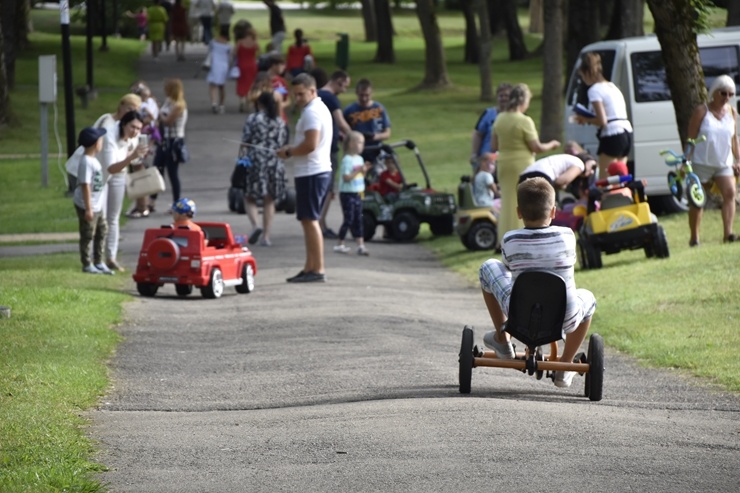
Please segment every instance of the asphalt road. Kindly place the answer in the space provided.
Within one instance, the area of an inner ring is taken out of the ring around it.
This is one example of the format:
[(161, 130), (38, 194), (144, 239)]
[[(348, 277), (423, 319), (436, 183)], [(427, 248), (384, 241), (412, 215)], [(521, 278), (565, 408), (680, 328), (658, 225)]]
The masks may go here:
[[(550, 380), (538, 380), (510, 369), (474, 369), (471, 395), (463, 396), (457, 390), (457, 357), (463, 324), (475, 325), (478, 343), (489, 324), (479, 290), (445, 269), (420, 245), (370, 242), (371, 257), (334, 254), (327, 240), (327, 284), (291, 285), (284, 281), (303, 267), (303, 244), (299, 225), (293, 216), (277, 215), (272, 247), (254, 247), (258, 268), (255, 292), (238, 296), (231, 287), (220, 300), (203, 300), (197, 292), (187, 300), (177, 298), (171, 285), (151, 299), (137, 298), (126, 306), (126, 322), (117, 329), (126, 338), (111, 362), (113, 385), (98, 409), (91, 411), (89, 435), (101, 446), (98, 459), (110, 469), (100, 477), (113, 492), (315, 492), (472, 491), (476, 490), (646, 492), (738, 491), (740, 480), (740, 398), (704, 386), (676, 372), (643, 368), (630, 358), (607, 349), (604, 400), (594, 404), (583, 397), (583, 378), (577, 377), (571, 389), (557, 389)], [(144, 57), (139, 70), (160, 98), (164, 76), (183, 77), (190, 113), (187, 137), (193, 160), (182, 169), (184, 194), (198, 202), (198, 220), (227, 220), (237, 232), (248, 233), (247, 218), (227, 211), (226, 193), (237, 147), (221, 139), (239, 139), (244, 116), (238, 114), (233, 84), (228, 87), (227, 115), (211, 115), (204, 77), (194, 78), (198, 62), (175, 63), (170, 52), (157, 64)], [(150, 218), (130, 221), (123, 231), (123, 261), (133, 267), (144, 229), (169, 222), (160, 211)], [(329, 224), (339, 227), (340, 211), (335, 202)], [(592, 331), (598, 332), (598, 309)]]

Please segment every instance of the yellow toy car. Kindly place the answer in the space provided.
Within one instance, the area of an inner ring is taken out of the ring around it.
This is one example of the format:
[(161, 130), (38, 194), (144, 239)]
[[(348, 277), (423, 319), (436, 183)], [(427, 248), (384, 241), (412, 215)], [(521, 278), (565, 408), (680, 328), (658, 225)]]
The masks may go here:
[(456, 218), (456, 231), (465, 247), (471, 251), (492, 250), (497, 246), (497, 219), (489, 206), (481, 207), (475, 203), (470, 176), (462, 176), (458, 188), (458, 208)]
[[(669, 247), (664, 230), (650, 210), (641, 181), (633, 181), (631, 175), (611, 177), (598, 181), (590, 191), (588, 214), (579, 230), (578, 249), (579, 261), (582, 269), (597, 269), (602, 267), (601, 253), (612, 254), (625, 250), (644, 249), (647, 258), (669, 258)], [(595, 210), (595, 201), (600, 203), (599, 209)]]

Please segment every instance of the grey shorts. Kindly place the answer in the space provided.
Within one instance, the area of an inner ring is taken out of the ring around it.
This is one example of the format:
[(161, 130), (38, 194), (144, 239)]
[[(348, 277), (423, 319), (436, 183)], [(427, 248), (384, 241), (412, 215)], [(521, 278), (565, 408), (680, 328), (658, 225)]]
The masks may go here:
[(725, 176), (730, 177), (734, 176), (734, 172), (732, 166), (724, 167), (718, 167), (695, 163), (692, 163), (693, 172), (699, 177), (701, 183), (708, 183), (716, 177), (721, 177)]

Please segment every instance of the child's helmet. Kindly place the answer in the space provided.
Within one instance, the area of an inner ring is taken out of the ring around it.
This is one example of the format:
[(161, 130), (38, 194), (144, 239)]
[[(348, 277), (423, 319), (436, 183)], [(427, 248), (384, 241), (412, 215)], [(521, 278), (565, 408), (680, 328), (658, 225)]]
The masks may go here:
[(196, 205), (194, 201), (188, 198), (180, 198), (173, 206), (173, 210), (178, 213), (188, 215), (192, 218), (196, 213)]

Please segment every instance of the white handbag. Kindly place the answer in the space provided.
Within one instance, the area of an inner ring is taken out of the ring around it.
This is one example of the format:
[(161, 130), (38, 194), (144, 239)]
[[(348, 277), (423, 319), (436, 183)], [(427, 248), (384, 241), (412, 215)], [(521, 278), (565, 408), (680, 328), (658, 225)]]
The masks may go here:
[(158, 193), (165, 191), (165, 184), (164, 179), (155, 166), (126, 174), (126, 188), (127, 196), (131, 199), (135, 199)]

